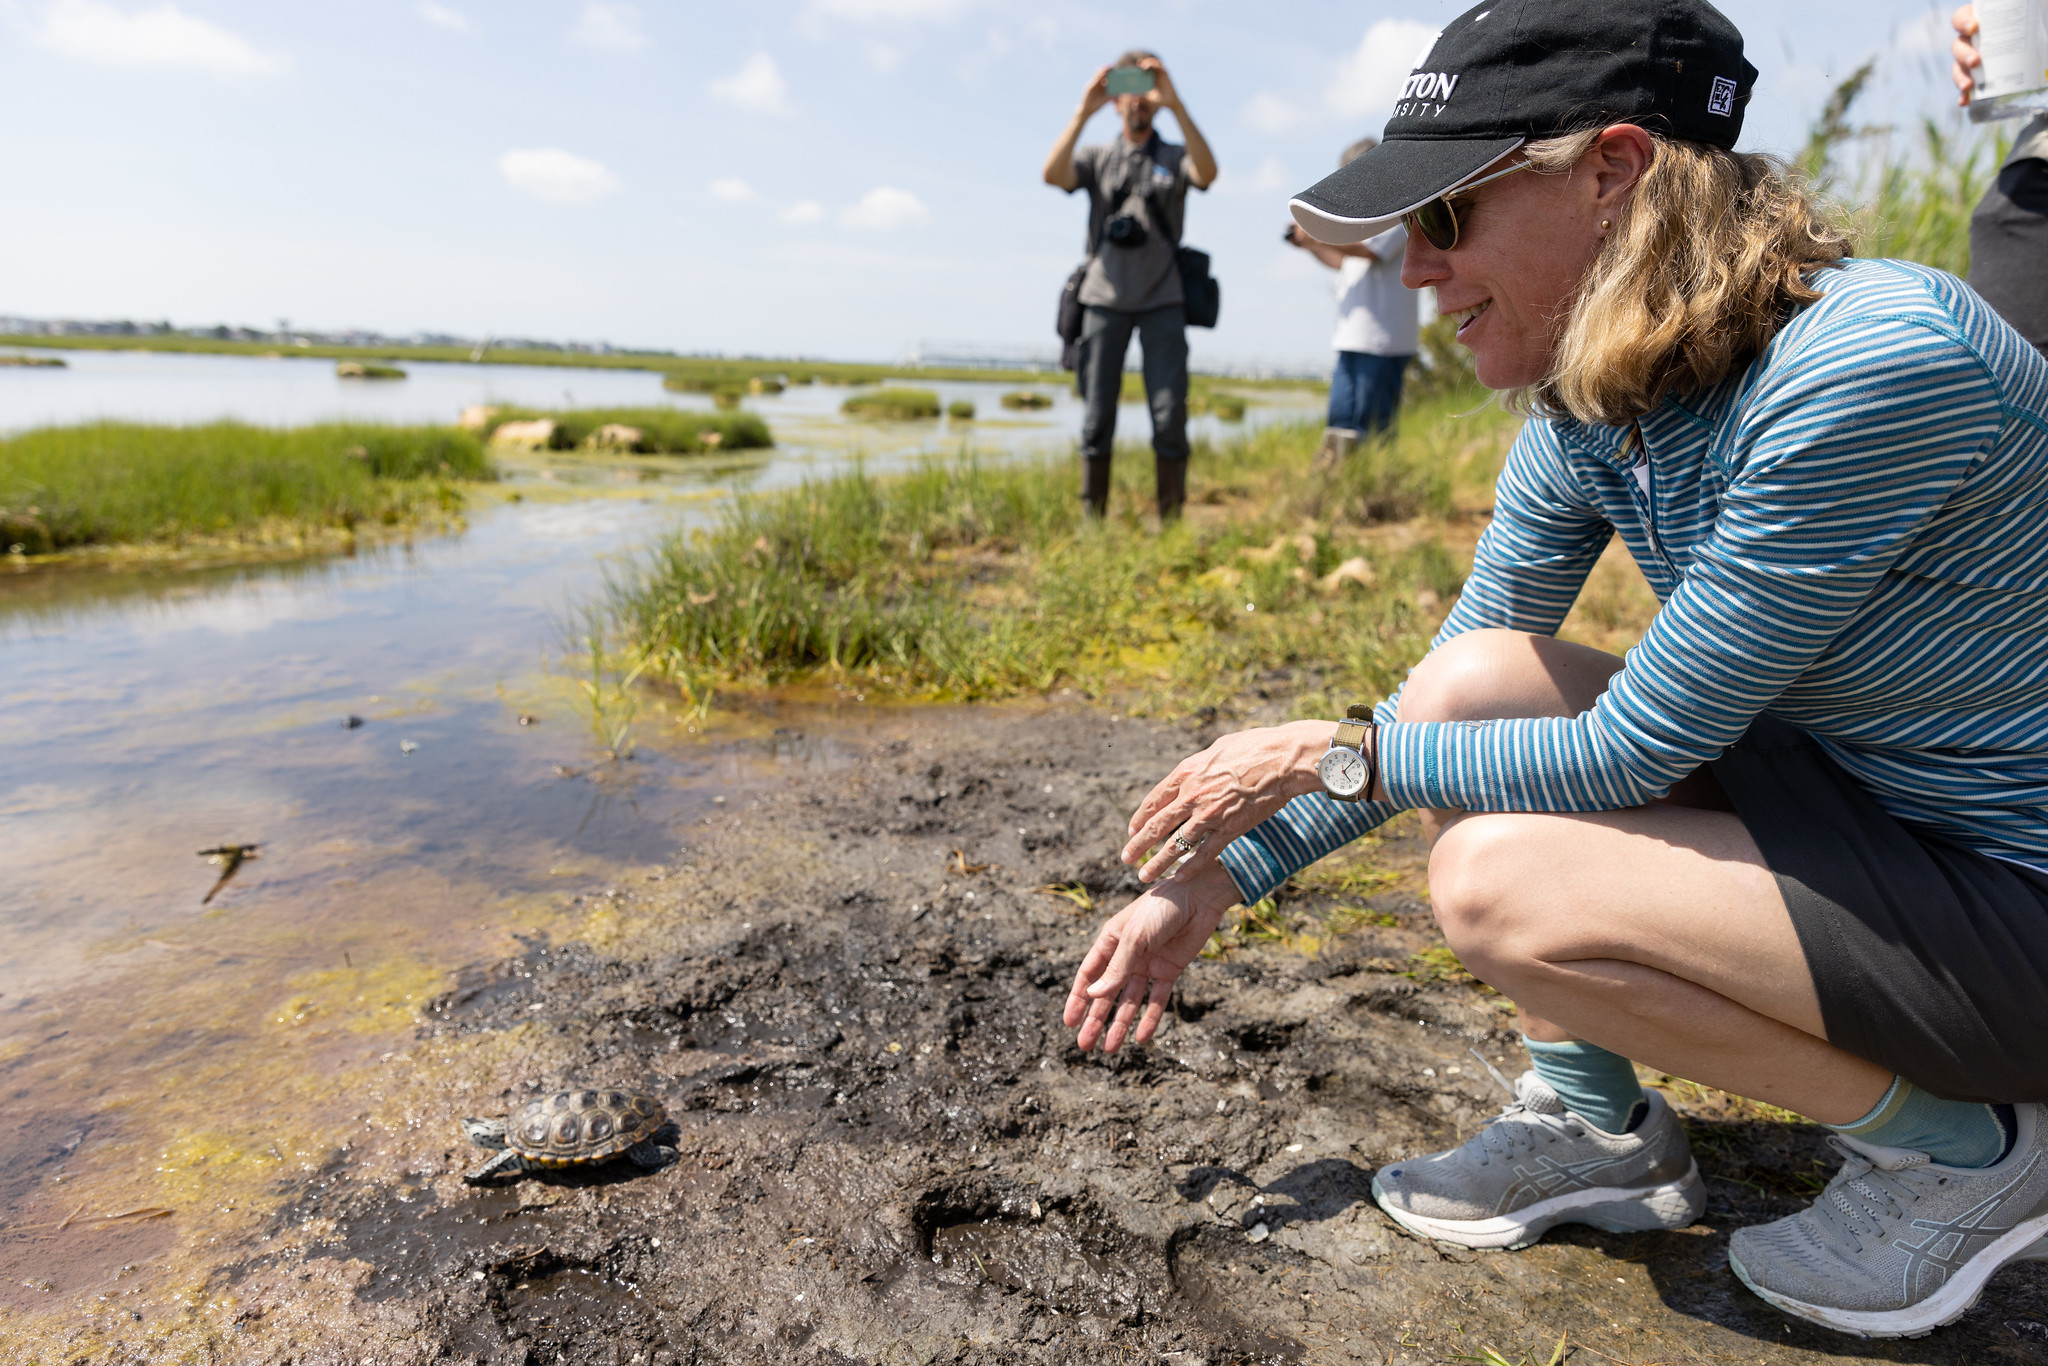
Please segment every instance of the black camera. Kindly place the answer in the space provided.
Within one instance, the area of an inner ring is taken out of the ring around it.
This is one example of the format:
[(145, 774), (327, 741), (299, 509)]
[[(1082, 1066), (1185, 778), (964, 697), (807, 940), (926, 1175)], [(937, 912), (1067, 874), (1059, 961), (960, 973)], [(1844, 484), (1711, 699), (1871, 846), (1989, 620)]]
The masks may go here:
[(1108, 242), (1119, 247), (1134, 248), (1143, 246), (1148, 239), (1147, 228), (1135, 214), (1123, 213), (1112, 218), (1104, 225), (1103, 236)]

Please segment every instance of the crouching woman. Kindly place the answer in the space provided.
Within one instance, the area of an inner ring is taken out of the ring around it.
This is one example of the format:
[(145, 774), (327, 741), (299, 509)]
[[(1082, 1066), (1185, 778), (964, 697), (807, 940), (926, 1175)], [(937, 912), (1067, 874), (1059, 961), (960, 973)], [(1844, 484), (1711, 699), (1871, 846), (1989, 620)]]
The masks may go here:
[[(1373, 1181), (1377, 1202), (1411, 1231), (1472, 1247), (1521, 1247), (1567, 1221), (1620, 1230), (1682, 1227), (1705, 1199), (1683, 1130), (1661, 1098), (1639, 1088), (1632, 1062), (1806, 1114), (1834, 1131), (1845, 1165), (1810, 1210), (1734, 1235), (1729, 1262), (1743, 1282), (1786, 1313), (1861, 1335), (1917, 1334), (1961, 1315), (1993, 1272), (2048, 1236), (2048, 755), (2048, 362), (1954, 277), (1910, 263), (1848, 259), (1845, 238), (1778, 163), (1731, 151), (1753, 72), (1728, 21), (1703, 3), (1624, 12), (1526, 0), (1512, 25), (1484, 6), (1452, 22), (1425, 63), (1434, 107), (1400, 106), (1381, 145), (1293, 202), (1304, 231), (1340, 243), (1406, 221), (1405, 283), (1433, 287), (1487, 386), (1518, 395), (1533, 414), (1511, 449), (1467, 587), (1402, 691), (1338, 725), (1315, 720), (1233, 734), (1180, 764), (1140, 806), (1124, 856), (1156, 883), (1105, 926), (1080, 969), (1065, 1014), (1084, 1048), (1150, 1037), (1173, 985), (1224, 914), (1404, 809), (1419, 809), (1431, 839), (1430, 894), (1441, 929), (1468, 969), (1516, 1001), (1532, 1061), (1512, 1105), (1461, 1148), (1390, 1164)], [(1609, 537), (1619, 533), (1662, 605), (1627, 661), (1553, 638)]]

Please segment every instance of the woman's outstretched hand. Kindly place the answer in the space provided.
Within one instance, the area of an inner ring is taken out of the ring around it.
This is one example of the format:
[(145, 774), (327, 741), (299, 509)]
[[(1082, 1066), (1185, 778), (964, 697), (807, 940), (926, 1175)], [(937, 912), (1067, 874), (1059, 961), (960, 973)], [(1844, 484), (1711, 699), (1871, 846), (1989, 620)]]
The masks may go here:
[(1186, 873), (1149, 888), (1104, 925), (1080, 967), (1062, 1016), (1067, 1028), (1078, 1028), (1077, 1044), (1085, 1053), (1100, 1042), (1106, 1054), (1115, 1052), (1127, 1038), (1140, 1045), (1148, 1041), (1159, 1026), (1175, 980), (1200, 952), (1225, 912), (1241, 898), (1227, 870), (1212, 861), (1203, 870)]
[(1264, 821), (1290, 799), (1321, 787), (1314, 765), (1331, 741), (1333, 722), (1304, 721), (1224, 735), (1208, 748), (1184, 760), (1150, 792), (1129, 821), (1130, 838), (1120, 855), (1126, 864), (1136, 864), (1156, 848), (1139, 872), (1140, 880), (1153, 881), (1173, 868), (1187, 850), (1169, 840), (1175, 834), (1199, 850), (1182, 871), (1184, 876), (1214, 868), (1217, 854), (1232, 840)]

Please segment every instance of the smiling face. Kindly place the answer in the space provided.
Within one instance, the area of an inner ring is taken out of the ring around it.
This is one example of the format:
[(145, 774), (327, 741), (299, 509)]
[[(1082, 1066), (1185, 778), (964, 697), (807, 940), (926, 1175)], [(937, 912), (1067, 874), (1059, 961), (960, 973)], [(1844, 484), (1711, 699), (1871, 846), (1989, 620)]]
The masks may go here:
[[(1457, 320), (1457, 340), (1472, 350), (1478, 379), (1490, 389), (1508, 389), (1536, 383), (1550, 374), (1556, 342), (1572, 298), (1601, 247), (1603, 219), (1611, 221), (1648, 158), (1649, 137), (1633, 127), (1613, 130), (1566, 173), (1522, 172), (1482, 186), (1466, 198), (1453, 200), (1461, 230), (1455, 247), (1443, 252), (1412, 232), (1404, 252), (1402, 280), (1411, 290), (1435, 286), (1439, 313)], [(1515, 159), (1513, 153), (1487, 171), (1503, 169)]]

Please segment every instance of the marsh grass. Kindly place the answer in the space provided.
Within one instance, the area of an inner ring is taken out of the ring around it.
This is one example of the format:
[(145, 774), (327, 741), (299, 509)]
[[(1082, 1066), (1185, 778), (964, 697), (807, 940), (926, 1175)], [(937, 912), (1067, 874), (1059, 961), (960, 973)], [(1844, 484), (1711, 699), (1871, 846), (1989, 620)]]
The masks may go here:
[[(1466, 559), (1429, 536), (1381, 535), (1386, 509), (1410, 518), (1455, 516), (1454, 479), (1483, 452), (1489, 477), (1514, 424), (1491, 408), (1465, 417), (1441, 406), (1408, 435), (1380, 445), (1352, 468), (1324, 476), (1309, 468), (1320, 426), (1275, 424), (1195, 451), (1191, 480), (1197, 501), (1184, 521), (1154, 530), (1141, 513), (1150, 500), (1148, 460), (1121, 459), (1108, 520), (1084, 519), (1070, 460), (993, 461), (967, 453), (882, 480), (862, 470), (736, 501), (719, 527), (672, 538), (611, 595), (618, 635), (649, 672), (701, 701), (715, 689), (852, 677), (872, 691), (928, 698), (983, 698), (1069, 686), (1092, 695), (1114, 694), (1141, 710), (1180, 712), (1224, 703), (1277, 672), (1305, 697), (1337, 678), (1347, 693), (1385, 691), (1406, 671), (1461, 585)], [(1355, 572), (1324, 581), (1350, 562)]]
[(92, 544), (288, 535), (314, 528), (352, 530), (360, 525), (397, 525), (458, 509), (463, 501), (454, 481), (494, 479), (494, 470), (475, 436), (450, 427), (332, 423), (284, 430), (227, 422), (184, 427), (107, 422), (26, 432), (0, 442), (0, 549), (39, 554)]
[(530, 409), (506, 406), (493, 411), (485, 436), (504, 423), (545, 418), (556, 422), (554, 449), (580, 448), (607, 425), (635, 428), (642, 438), (633, 448), (641, 453), (683, 454), (771, 447), (774, 439), (766, 423), (756, 414), (744, 412), (706, 412), (664, 407), (600, 408), (561, 410)]
[(842, 403), (841, 412), (850, 417), (895, 420), (913, 420), (937, 418), (941, 410), (941, 401), (935, 390), (902, 387), (886, 387), (853, 394)]
[(1969, 270), (1969, 219), (2010, 146), (2010, 125), (1983, 130), (1950, 131), (1934, 119), (1925, 119), (1908, 139), (1889, 126), (1858, 126), (1851, 117), (1874, 72), (1874, 62), (1867, 62), (1835, 87), (1812, 126), (1797, 165), (1820, 190), (1839, 201), (1856, 234), (1858, 255), (1912, 260), (1964, 276)]
[(1189, 412), (1193, 414), (1212, 414), (1226, 421), (1239, 421), (1243, 419), (1248, 405), (1244, 396), (1228, 393), (1221, 393), (1205, 387), (1191, 387), (1188, 405)]

